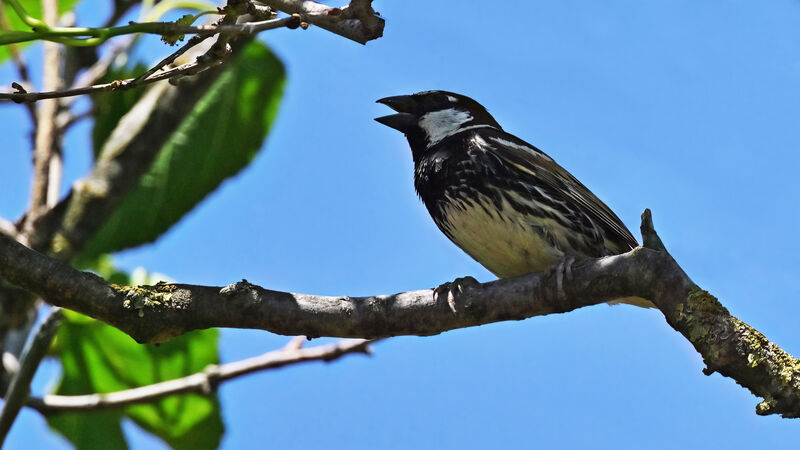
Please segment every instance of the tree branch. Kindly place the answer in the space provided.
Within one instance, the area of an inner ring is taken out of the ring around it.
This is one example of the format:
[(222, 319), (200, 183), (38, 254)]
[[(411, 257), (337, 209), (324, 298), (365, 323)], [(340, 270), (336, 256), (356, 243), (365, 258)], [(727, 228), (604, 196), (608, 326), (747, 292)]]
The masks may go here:
[[(129, 51), (136, 41), (136, 36), (131, 35), (113, 45), (104, 56), (100, 58), (75, 79), (69, 89), (77, 89), (90, 87), (107, 74), (110, 67), (119, 56)], [(66, 98), (62, 100), (62, 107), (69, 108), (74, 100), (74, 98)]]
[(155, 34), (165, 36), (176, 36), (184, 34), (191, 34), (212, 35), (216, 34), (249, 35), (270, 29), (276, 28), (271, 21), (263, 21), (233, 25), (216, 26), (212, 25), (200, 25), (196, 26), (182, 25), (175, 22), (131, 22), (127, 25), (108, 28), (85, 28), (69, 27), (32, 31), (10, 31), (0, 36), (0, 45), (40, 40), (50, 41), (72, 46), (96, 46), (113, 37), (131, 34)]
[[(179, 76), (195, 74), (208, 67), (219, 64), (219, 60), (206, 59), (190, 62), (182, 65), (150, 76), (150, 72), (146, 73), (149, 77), (142, 76), (124, 80), (116, 80), (110, 83), (85, 86), (64, 90), (53, 90), (41, 92), (23, 92), (23, 91), (0, 93), (0, 100), (10, 100), (18, 103), (31, 102), (45, 99), (62, 98), (89, 94), (102, 91), (111, 91), (131, 88)], [(209, 32), (199, 35), (203, 39), (191, 40), (191, 45), (185, 46), (187, 50), (209, 36), (227, 30), (228, 33), (250, 36), (265, 30), (283, 27), (291, 27), (299, 25), (300, 19), (297, 15), (254, 23), (249, 23), (236, 25), (202, 26), (222, 31)], [(178, 57), (183, 51), (182, 49), (172, 55)], [(235, 32), (231, 30), (231, 26), (235, 28)]]
[[(17, 45), (11, 44), (6, 47), (10, 54), (18, 73), (20, 80), (19, 80), (23, 89), (33, 89), (33, 82), (31, 81), (29, 69)], [(4, 32), (10, 31), (11, 27), (5, 12), (5, 8), (0, 8), (0, 29)], [(27, 104), (26, 108), (28, 111), (34, 130), (36, 129), (36, 108), (31, 104)]]
[(133, 79), (130, 83), (142, 82), (166, 66), (173, 63), (176, 59), (192, 48), (211, 36), (208, 35), (195, 35), (190, 38), (189, 41), (176, 51), (164, 58), (144, 73)]
[[(191, 330), (213, 327), (251, 328), (292, 335), (374, 338), (401, 335), (433, 335), (452, 329), (563, 312), (620, 298), (639, 297), (652, 301), (661, 311), (670, 325), (691, 341), (711, 371), (730, 377), (765, 400), (758, 405), (757, 414), (781, 414), (785, 417), (800, 417), (800, 362), (769, 341), (760, 333), (730, 314), (712, 295), (695, 285), (666, 251), (641, 246), (625, 254), (583, 261), (572, 266), (573, 280), (564, 287), (566, 295), (561, 299), (557, 292), (556, 274), (546, 275), (538, 273), (466, 287), (449, 305), (446, 296), (433, 297), (432, 289), (369, 297), (329, 297), (273, 291), (242, 281), (222, 288), (181, 284), (162, 284), (136, 287), (112, 285), (95, 275), (79, 271), (27, 248), (8, 237), (0, 234), (0, 275), (24, 288), (37, 293), (54, 304), (92, 316), (123, 330), (139, 342), (156, 342), (169, 339)], [(659, 244), (647, 210), (643, 216), (643, 241), (651, 247)]]
[(27, 405), (46, 415), (60, 412), (93, 411), (151, 402), (171, 395), (193, 393), (208, 395), (215, 391), (219, 383), (252, 373), (313, 361), (332, 361), (353, 353), (370, 354), (369, 344), (375, 341), (357, 339), (344, 340), (331, 344), (301, 349), (302, 341), (293, 340), (283, 349), (268, 352), (256, 357), (217, 366), (210, 366), (200, 372), (184, 377), (150, 385), (111, 393), (69, 396), (55, 395), (46, 395), (42, 398), (29, 398)]
[(0, 216), (0, 233), (5, 234), (14, 237), (17, 233), (17, 229), (16, 225), (12, 222)]
[[(63, 260), (68, 260), (77, 254), (122, 200), (128, 191), (148, 168), (166, 140), (171, 136), (177, 125), (202, 97), (221, 72), (220, 66), (206, 70), (201, 74), (185, 81), (178, 86), (155, 85), (121, 121), (106, 143), (101, 155), (88, 175), (74, 183), (69, 195), (34, 222), (24, 221), (28, 226), (23, 231), (23, 242), (40, 251), (51, 252)], [(156, 74), (144, 82), (157, 78), (169, 77), (172, 70), (183, 71), (186, 64), (176, 68)], [(199, 62), (187, 63), (195, 69), (201, 66)]]
[[(38, 40), (45, 40), (73, 46), (96, 46), (115, 36), (138, 33), (157, 34), (164, 36), (176, 36), (184, 34), (254, 34), (270, 28), (269, 21), (251, 22), (236, 25), (214, 26), (190, 26), (172, 22), (132, 22), (124, 26), (95, 28), (75, 27), (52, 27), (37, 19), (27, 16), (33, 31), (9, 31), (0, 35), (0, 45), (5, 45)], [(377, 16), (371, 5), (371, 0), (352, 0), (349, 5), (342, 8), (330, 7), (316, 2), (305, 0), (264, 0), (259, 2), (279, 11), (302, 16), (305, 21), (362, 44), (382, 36), (385, 20)], [(20, 6), (14, 1), (10, 1), (11, 6)]]
[(32, 339), (25, 349), (21, 361), (19, 370), (12, 379), (5, 397), (4, 407), (0, 411), (0, 447), (1, 447), (17, 415), (29, 393), (31, 381), (41, 361), (45, 355), (55, 334), (62, 315), (60, 308), (54, 307), (42, 323)]
[(63, 90), (58, 90), (39, 92), (28, 92), (0, 93), (0, 99), (8, 99), (19, 103), (32, 102), (47, 99), (63, 98), (89, 94), (104, 91), (113, 91), (127, 89), (140, 86), (175, 77), (196, 74), (208, 67), (216, 65), (221, 61), (193, 61), (171, 69), (164, 71), (149, 78), (145, 79), (132, 78), (123, 80), (117, 80), (107, 83)]
[(268, 6), (276, 10), (291, 14), (300, 14), (305, 21), (331, 32), (362, 44), (382, 36), (385, 23), (384, 19), (380, 18), (371, 6), (372, 0), (352, 0), (349, 5), (342, 8), (332, 7), (308, 0), (256, 0), (260, 3)]
[[(61, 174), (61, 161), (60, 136), (56, 129), (56, 117), (58, 110), (58, 103), (54, 101), (44, 102), (39, 106), (36, 123), (33, 183), (31, 199), (27, 215), (28, 220), (35, 220), (44, 210), (46, 206), (52, 206), (56, 203)], [(62, 50), (59, 45), (46, 41), (43, 46), (43, 89), (55, 91), (61, 89), (62, 82), (61, 67), (63, 59)], [(45, 21), (55, 25), (58, 19), (57, 7), (57, 0), (43, 0), (42, 4)]]

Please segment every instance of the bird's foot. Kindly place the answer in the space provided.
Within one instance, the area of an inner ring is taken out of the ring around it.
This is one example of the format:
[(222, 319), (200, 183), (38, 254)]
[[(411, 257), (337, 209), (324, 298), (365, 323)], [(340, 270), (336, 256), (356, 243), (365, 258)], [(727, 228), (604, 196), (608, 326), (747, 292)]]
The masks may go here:
[(470, 276), (457, 278), (453, 281), (444, 283), (433, 289), (433, 293), (434, 301), (438, 301), (445, 294), (449, 306), (453, 313), (456, 313), (456, 306), (455, 301), (457, 296), (463, 293), (467, 289), (480, 283), (474, 278)]
[(572, 270), (572, 265), (576, 260), (575, 256), (571, 254), (566, 254), (559, 263), (549, 268), (545, 271), (545, 275), (548, 277), (556, 273), (557, 293), (559, 300), (566, 300), (566, 293), (564, 289), (564, 278), (566, 277), (567, 281), (571, 281), (573, 279)]

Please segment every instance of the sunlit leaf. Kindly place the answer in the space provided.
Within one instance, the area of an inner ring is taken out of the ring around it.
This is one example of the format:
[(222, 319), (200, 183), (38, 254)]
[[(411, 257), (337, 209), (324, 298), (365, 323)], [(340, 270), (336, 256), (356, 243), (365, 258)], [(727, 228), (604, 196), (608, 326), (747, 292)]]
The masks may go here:
[(260, 149), (276, 116), (285, 81), (285, 73), (282, 63), (261, 43), (252, 42), (229, 66), (192, 110), (163, 147), (151, 167), (85, 248), (84, 254), (89, 256), (123, 249), (154, 241), (225, 180), (247, 166)]
[[(218, 363), (217, 343), (218, 331), (213, 329), (190, 333), (161, 345), (141, 345), (117, 329), (71, 311), (65, 311), (65, 319), (58, 331), (54, 348), (62, 366), (62, 378), (55, 393), (62, 395), (73, 395), (117, 391), (177, 378), (198, 372), (210, 365)], [(79, 448), (127, 448), (120, 426), (121, 419), (128, 417), (145, 430), (161, 438), (175, 449), (195, 449), (216, 448), (224, 431), (217, 397), (190, 394), (170, 397), (152, 403), (130, 406), (126, 408), (85, 413), (67, 413), (48, 416), (49, 425), (63, 435)], [(104, 258), (99, 261), (95, 270), (105, 277), (128, 283), (135, 280), (121, 280), (121, 274)], [(152, 283), (155, 278), (140, 281)]]
[[(92, 133), (93, 154), (96, 159), (106, 140), (122, 118), (142, 96), (146, 91), (142, 89), (127, 89), (129, 90), (107, 91), (98, 92), (91, 97), (93, 103), (94, 117), (94, 122)], [(98, 82), (103, 83), (133, 78), (147, 71), (147, 67), (143, 64), (138, 64), (131, 68), (126, 67), (112, 69)]]

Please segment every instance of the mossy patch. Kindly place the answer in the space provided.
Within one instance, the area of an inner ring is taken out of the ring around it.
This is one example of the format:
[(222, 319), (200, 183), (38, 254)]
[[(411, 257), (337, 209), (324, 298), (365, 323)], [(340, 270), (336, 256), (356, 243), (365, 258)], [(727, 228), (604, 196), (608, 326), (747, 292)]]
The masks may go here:
[(703, 290), (698, 289), (691, 291), (685, 302), (676, 307), (676, 318), (681, 324), (680, 328), (703, 356), (709, 366), (723, 374), (734, 378), (741, 384), (747, 387), (755, 394), (765, 399), (756, 406), (757, 415), (780, 413), (785, 417), (797, 417), (800, 412), (797, 405), (798, 391), (800, 387), (800, 361), (784, 351), (756, 330), (729, 313), (714, 296)]
[(685, 333), (691, 342), (696, 344), (699, 341), (707, 339), (710, 332), (719, 326), (719, 320), (730, 316), (728, 310), (712, 295), (706, 291), (701, 289), (695, 289), (689, 293), (686, 302), (678, 305), (676, 309), (676, 316), (679, 321), (685, 324)]
[(145, 309), (156, 309), (162, 307), (172, 307), (172, 294), (176, 289), (175, 285), (164, 284), (153, 286), (122, 286), (112, 285), (117, 291), (125, 295), (123, 303), (123, 308), (136, 310), (139, 317), (143, 317)]

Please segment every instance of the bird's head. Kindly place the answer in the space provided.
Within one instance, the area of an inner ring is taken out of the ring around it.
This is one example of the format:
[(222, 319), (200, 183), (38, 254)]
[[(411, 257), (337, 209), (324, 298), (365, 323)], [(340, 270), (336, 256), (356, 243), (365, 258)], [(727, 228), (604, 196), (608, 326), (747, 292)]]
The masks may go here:
[(489, 126), (501, 129), (499, 125), (483, 106), (474, 100), (466, 96), (445, 91), (432, 90), (418, 93), (411, 95), (405, 95), (382, 98), (376, 101), (391, 108), (398, 113), (376, 118), (375, 120), (387, 126), (403, 132), (407, 138), (415, 156), (437, 144), (447, 137), (469, 128), (476, 128)]

